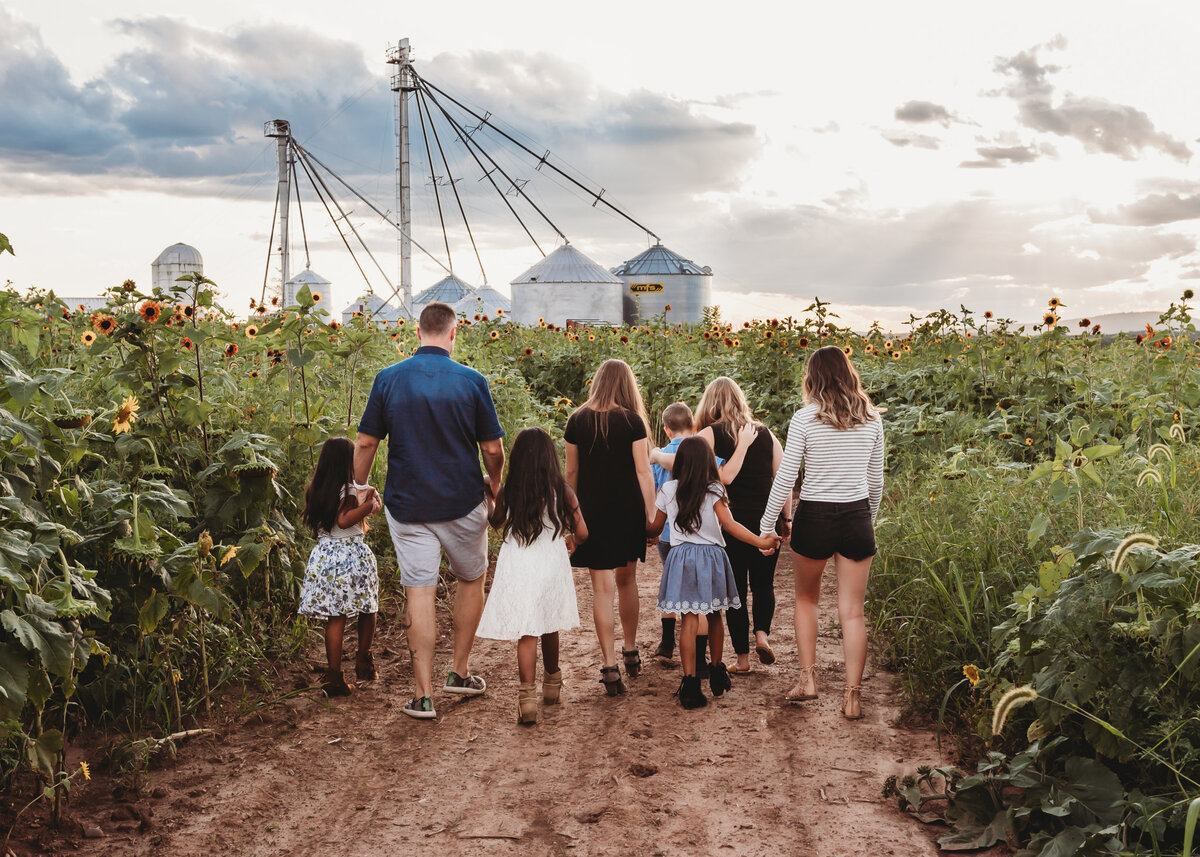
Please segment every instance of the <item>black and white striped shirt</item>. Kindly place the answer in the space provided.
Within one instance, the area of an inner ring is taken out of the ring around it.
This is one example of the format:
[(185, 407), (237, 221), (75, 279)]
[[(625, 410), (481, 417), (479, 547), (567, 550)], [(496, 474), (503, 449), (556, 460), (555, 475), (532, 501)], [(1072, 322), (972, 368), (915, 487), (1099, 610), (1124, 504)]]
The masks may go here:
[(851, 429), (840, 430), (816, 420), (817, 404), (810, 404), (797, 411), (791, 420), (781, 465), (775, 476), (770, 496), (760, 524), (760, 533), (773, 533), (776, 520), (788, 501), (802, 462), (805, 468), (800, 500), (846, 503), (868, 498), (873, 522), (876, 518), (882, 495), (884, 456), (884, 435), (881, 417), (873, 411), (876, 418)]

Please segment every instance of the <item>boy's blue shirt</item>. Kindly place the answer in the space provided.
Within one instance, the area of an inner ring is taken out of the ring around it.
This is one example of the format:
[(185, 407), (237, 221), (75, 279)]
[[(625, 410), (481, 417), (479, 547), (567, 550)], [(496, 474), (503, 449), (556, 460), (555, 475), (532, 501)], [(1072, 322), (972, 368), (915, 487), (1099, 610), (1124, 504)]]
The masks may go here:
[[(656, 493), (664, 484), (672, 479), (671, 472), (656, 463), (652, 463), (651, 467), (654, 480)], [(674, 454), (677, 450), (684, 437), (682, 435), (671, 439), (661, 450), (664, 454)], [(669, 544), (670, 523), (669, 518), (659, 539), (662, 544)], [(725, 460), (718, 456), (714, 456), (718, 467), (724, 464)]]

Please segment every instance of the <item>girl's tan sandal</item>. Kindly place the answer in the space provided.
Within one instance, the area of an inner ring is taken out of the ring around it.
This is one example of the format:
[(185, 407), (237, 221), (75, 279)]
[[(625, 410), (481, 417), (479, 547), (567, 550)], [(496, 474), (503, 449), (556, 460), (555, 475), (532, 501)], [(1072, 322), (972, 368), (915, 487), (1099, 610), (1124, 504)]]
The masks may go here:
[(862, 718), (860, 686), (852, 687), (848, 686), (844, 688), (843, 701), (843, 716), (848, 720), (858, 720)]
[[(797, 683), (789, 693), (785, 696), (785, 700), (790, 703), (798, 703), (817, 699), (819, 695), (816, 691), (815, 678), (815, 665), (800, 666), (800, 677)], [(810, 693), (806, 693), (804, 689), (811, 686), (814, 690)]]

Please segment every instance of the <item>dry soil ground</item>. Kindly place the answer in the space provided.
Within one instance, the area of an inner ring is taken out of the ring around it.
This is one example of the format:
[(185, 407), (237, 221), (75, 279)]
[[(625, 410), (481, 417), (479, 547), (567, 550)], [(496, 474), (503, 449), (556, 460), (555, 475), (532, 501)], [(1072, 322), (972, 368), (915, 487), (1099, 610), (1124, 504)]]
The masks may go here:
[[(515, 645), (479, 640), (471, 665), (490, 682), (485, 697), (463, 700), (439, 696), (437, 722), (410, 721), (399, 708), (410, 693), (410, 665), (395, 616), (385, 616), (376, 648), (381, 678), (333, 705), (310, 692), (259, 710), (182, 747), (177, 761), (152, 772), (139, 798), (122, 801), (99, 779), (75, 800), (72, 810), (83, 824), (101, 827), (104, 838), (81, 840), (75, 853), (113, 857), (128, 855), (396, 855), (415, 849), (438, 855), (933, 855), (932, 834), (879, 796), (883, 778), (938, 759), (932, 734), (895, 727), (897, 702), (890, 676), (875, 672), (863, 687), (864, 720), (851, 724), (840, 717), (841, 653), (836, 630), (833, 572), (827, 572), (818, 663), (821, 698), (800, 707), (784, 703), (783, 695), (794, 679), (790, 557), (780, 558), (778, 620), (772, 638), (780, 662), (735, 679), (733, 691), (699, 711), (683, 712), (673, 695), (681, 675), (677, 664), (661, 665), (649, 657), (658, 639), (659, 619), (652, 606), (660, 571), (655, 553), (639, 572), (642, 606), (639, 642), (647, 668), (621, 699), (602, 696), (587, 573), (576, 573), (583, 628), (563, 635), (564, 705), (546, 710), (532, 729), (515, 723)], [(313, 683), (320, 649), (314, 644), (309, 659), (292, 667), (291, 681)], [(449, 639), (442, 637), (437, 667), (449, 668)]]

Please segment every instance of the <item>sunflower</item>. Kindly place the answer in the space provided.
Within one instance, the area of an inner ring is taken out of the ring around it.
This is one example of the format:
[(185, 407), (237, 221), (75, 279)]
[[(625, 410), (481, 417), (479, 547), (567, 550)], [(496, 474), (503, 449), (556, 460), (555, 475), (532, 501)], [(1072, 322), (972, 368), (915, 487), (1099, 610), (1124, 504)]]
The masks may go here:
[(195, 315), (196, 309), (194, 305), (184, 305), (181, 309), (182, 315), (187, 319), (193, 319)]
[(774, 330), (769, 329), (763, 332), (764, 339), (769, 340), (773, 339), (774, 335)]
[(628, 344), (629, 340), (628, 336), (624, 335), (623, 334), (620, 338), (620, 342), (623, 344)]
[(245, 329), (244, 333), (246, 337), (252, 339), (256, 337), (258, 333), (258, 328), (254, 325), (248, 325)]
[(1049, 312), (1044, 315), (1043, 320), (1042, 320), (1047, 329), (1051, 329), (1056, 325), (1058, 318), (1053, 312)]
[(1170, 336), (1166, 336), (1158, 342), (1159, 346), (1165, 349), (1170, 349), (1172, 346), (1172, 339)]
[(712, 336), (712, 330), (706, 330), (702, 333), (704, 340), (711, 340)]
[(224, 352), (227, 358), (232, 358), (237, 354), (239, 349), (236, 343), (231, 342), (225, 347)]
[(70, 311), (64, 306), (62, 309), (62, 318), (68, 321), (72, 318)]
[(1031, 447), (1033, 444), (1033, 439), (1030, 437), (1026, 437), (1025, 442), (1026, 447)]
[(260, 374), (258, 370), (251, 370), (249, 373), (249, 377), (253, 379), (258, 378)]
[(806, 349), (810, 344), (808, 338), (803, 336), (799, 338), (797, 343), (798, 347), (802, 349)]
[(733, 340), (728, 337), (723, 339), (724, 346), (731, 347), (733, 346)]
[(194, 344), (190, 338), (184, 337), (181, 343), (182, 346), (185, 350), (190, 351), (194, 348)]
[(126, 291), (133, 291), (136, 286), (135, 282), (131, 279), (127, 279), (122, 283), (122, 288)]
[(1062, 305), (1060, 300), (1056, 297), (1049, 300), (1048, 304), (1052, 309), (1056, 309)]
[(1082, 318), (1078, 323), (1079, 328), (1087, 328), (1091, 326), (1090, 319), (1086, 318)]
[(1191, 289), (1186, 289), (1182, 295), (1183, 300), (1191, 300), (1194, 296), (1194, 291)]
[(526, 357), (532, 356), (534, 352), (531, 347), (526, 347), (523, 352)]
[(76, 310), (81, 313), (85, 312), (86, 308), (84, 304), (80, 303), (81, 304), (77, 304)]
[(264, 304), (260, 304), (255, 310), (256, 314), (262, 315), (268, 312), (267, 308)]
[(985, 319), (990, 320), (994, 318), (994, 315), (992, 311), (984, 311), (983, 315)]
[(901, 359), (902, 355), (901, 351), (892, 351), (891, 354), (892, 359), (897, 361)]
[(335, 320), (331, 320), (328, 325), (331, 330), (338, 330), (341, 326), (339, 322)]
[(494, 341), (498, 339), (500, 335), (498, 331), (494, 330), (489, 333), (489, 338)]
[(1091, 331), (1092, 335), (1098, 335), (1101, 331), (1101, 325), (1098, 323), (1092, 326)]
[(104, 335), (110, 335), (116, 329), (116, 322), (113, 317), (103, 313), (93, 316), (93, 327), (100, 333)]
[(845, 354), (849, 357), (853, 355), (854, 351), (852, 346), (847, 345), (842, 349)]
[(981, 679), (979, 669), (973, 664), (968, 664), (962, 667), (963, 675), (970, 683), (973, 688), (978, 685)]
[(664, 308), (664, 311), (668, 312), (672, 310), (672, 308), (670, 304), (666, 304)]
[(504, 315), (504, 310), (501, 308), (497, 308), (496, 313), (497, 316), (499, 317)]
[(131, 425), (137, 418), (139, 406), (137, 399), (132, 396), (128, 396), (121, 403), (118, 408), (113, 424), (113, 430), (114, 434), (119, 434), (130, 431)]
[(147, 300), (139, 307), (138, 312), (147, 323), (154, 323), (159, 320), (162, 314), (161, 304), (155, 301)]
[(751, 323), (749, 321), (745, 321), (743, 324), (743, 329), (748, 329), (751, 327)]
[(311, 299), (314, 305), (319, 303), (324, 299), (321, 293), (317, 291), (313, 291), (311, 294)]
[(594, 334), (590, 333), (588, 335), (588, 341), (590, 342), (594, 342), (596, 338)]
[(1141, 334), (1139, 333), (1136, 337), (1136, 343), (1140, 345), (1144, 342), (1145, 337)]
[(96, 334), (91, 331), (85, 331), (81, 337), (81, 342), (86, 346), (92, 345), (96, 339)]
[(884, 345), (885, 350), (889, 351), (889, 352), (893, 350), (894, 345), (893, 341), (889, 339), (890, 340), (885, 340)]
[(545, 322), (544, 317), (540, 317), (539, 316), (538, 321), (539, 326), (544, 326)]
[(280, 300), (279, 296), (273, 296), (271, 300), (272, 306), (279, 306)]

